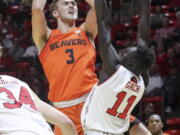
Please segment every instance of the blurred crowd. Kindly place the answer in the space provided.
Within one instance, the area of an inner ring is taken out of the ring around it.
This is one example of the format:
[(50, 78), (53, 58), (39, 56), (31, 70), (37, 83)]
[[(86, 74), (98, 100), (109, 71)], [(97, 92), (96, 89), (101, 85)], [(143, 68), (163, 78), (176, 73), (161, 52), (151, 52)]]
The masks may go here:
[[(151, 39), (149, 42), (149, 46), (156, 52), (156, 61), (150, 70), (150, 81), (144, 95), (144, 98), (141, 103), (138, 113), (143, 121), (146, 121), (147, 117), (154, 112), (159, 114), (163, 118), (175, 111), (180, 107), (180, 36), (180, 0), (152, 0), (151, 15)], [(32, 40), (31, 27), (31, 0), (0, 0), (0, 43), (3, 47), (3, 56), (0, 60), (0, 74), (8, 74), (19, 78), (27, 82), (40, 98), (47, 102), (48, 83), (45, 76), (38, 59), (38, 52)], [(120, 52), (127, 47), (136, 45), (137, 27), (139, 19), (139, 15), (135, 15), (128, 20), (130, 21), (122, 23), (119, 18), (119, 12), (112, 10), (112, 41), (116, 49)], [(77, 0), (79, 10), (79, 18), (77, 21), (77, 26), (83, 22), (89, 7), (83, 0)], [(54, 28), (56, 27), (56, 23), (50, 14), (47, 6), (45, 11), (49, 27)], [(98, 75), (101, 68), (101, 60), (98, 55), (98, 49), (97, 52), (96, 71)], [(96, 38), (95, 42), (98, 47), (98, 42)], [(159, 106), (160, 104), (161, 108), (155, 109)], [(156, 106), (155, 101), (159, 104)], [(51, 0), (48, 1), (50, 4)]]

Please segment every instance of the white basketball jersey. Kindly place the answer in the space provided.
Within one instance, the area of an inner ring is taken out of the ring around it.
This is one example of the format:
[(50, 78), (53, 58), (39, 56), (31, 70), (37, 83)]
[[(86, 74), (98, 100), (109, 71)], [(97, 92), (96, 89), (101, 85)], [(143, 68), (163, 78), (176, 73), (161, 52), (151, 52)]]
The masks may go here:
[(121, 65), (115, 74), (102, 84), (94, 87), (87, 99), (83, 108), (81, 116), (81, 121), (83, 125), (84, 130), (87, 131), (97, 131), (102, 132), (106, 134), (112, 134), (119, 135), (123, 133), (128, 130), (129, 126), (129, 123), (130, 115), (133, 109), (142, 97), (145, 87), (144, 82), (141, 76), (138, 77), (134, 74)]
[(37, 110), (31, 91), (32, 91), (27, 84), (13, 77), (4, 75), (0, 75), (0, 133), (3, 134), (17, 132), (31, 133), (33, 135), (53, 135), (53, 133), (50, 127), (43, 117), (42, 116)]

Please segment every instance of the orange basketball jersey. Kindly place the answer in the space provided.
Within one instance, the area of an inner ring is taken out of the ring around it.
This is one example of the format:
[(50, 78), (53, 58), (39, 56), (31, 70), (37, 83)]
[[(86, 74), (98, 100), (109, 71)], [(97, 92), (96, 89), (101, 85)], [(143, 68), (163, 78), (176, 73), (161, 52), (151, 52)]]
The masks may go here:
[(94, 44), (91, 43), (88, 39), (85, 33), (81, 28), (75, 28), (70, 31), (66, 33), (62, 34), (58, 29), (52, 31), (47, 43), (39, 55), (39, 57), (47, 78), (49, 82), (49, 92), (48, 97), (50, 101), (55, 102), (63, 101), (68, 100), (75, 99), (89, 92), (92, 88), (94, 84), (98, 81), (97, 77), (95, 73), (95, 68), (94, 63), (95, 65), (96, 54)]

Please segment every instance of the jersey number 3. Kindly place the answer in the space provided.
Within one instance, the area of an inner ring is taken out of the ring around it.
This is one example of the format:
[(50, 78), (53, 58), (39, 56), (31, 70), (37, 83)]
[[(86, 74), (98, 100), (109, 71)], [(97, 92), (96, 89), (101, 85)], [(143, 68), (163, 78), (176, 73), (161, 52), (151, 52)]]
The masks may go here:
[(3, 103), (3, 106), (6, 108), (10, 109), (21, 108), (22, 104), (29, 104), (31, 108), (35, 109), (33, 110), (37, 110), (37, 109), (34, 102), (31, 97), (31, 96), (28, 91), (25, 87), (21, 87), (19, 98), (19, 101), (15, 99), (15, 98), (12, 92), (9, 90), (5, 88), (0, 88), (0, 93), (4, 92), (6, 93), (8, 98), (13, 100), (14, 102), (15, 103), (11, 102), (7, 102)]
[(73, 49), (66, 49), (65, 52), (66, 53), (70, 54), (69, 55), (69, 59), (67, 60), (67, 64), (71, 64), (75, 62), (74, 53)]
[[(129, 97), (127, 101), (124, 100), (124, 99), (127, 94), (125, 91), (120, 92), (117, 96), (117, 99), (115, 103), (112, 108), (109, 108), (106, 112), (111, 115), (115, 117), (117, 117), (121, 119), (125, 119), (129, 110), (131, 107), (136, 98), (136, 96), (133, 96)], [(122, 112), (122, 113), (117, 112), (118, 108), (122, 107), (121, 106), (121, 104), (127, 104), (125, 108)]]

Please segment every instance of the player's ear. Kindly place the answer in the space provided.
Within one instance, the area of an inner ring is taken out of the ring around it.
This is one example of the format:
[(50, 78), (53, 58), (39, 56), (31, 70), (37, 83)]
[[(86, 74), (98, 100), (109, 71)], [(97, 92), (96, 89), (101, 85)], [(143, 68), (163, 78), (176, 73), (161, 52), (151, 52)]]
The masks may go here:
[(161, 122), (161, 126), (163, 129), (164, 125), (163, 122)]
[(56, 10), (54, 10), (52, 14), (54, 16), (52, 17), (58, 18), (59, 16), (58, 11)]
[(3, 45), (2, 47), (0, 42), (0, 59), (3, 53)]

